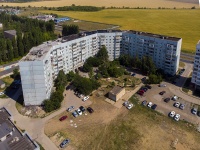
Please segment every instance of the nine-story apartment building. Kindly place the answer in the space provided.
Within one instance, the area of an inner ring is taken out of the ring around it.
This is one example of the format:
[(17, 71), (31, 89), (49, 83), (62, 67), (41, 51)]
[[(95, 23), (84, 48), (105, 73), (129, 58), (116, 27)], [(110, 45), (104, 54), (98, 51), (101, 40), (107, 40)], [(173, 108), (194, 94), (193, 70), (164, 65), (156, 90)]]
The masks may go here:
[(87, 58), (91, 57), (96, 55), (101, 46), (106, 46), (109, 56), (109, 60), (113, 60), (117, 58), (122, 54), (128, 54), (132, 56), (138, 56), (140, 59), (143, 56), (150, 56), (153, 60), (157, 68), (163, 69), (166, 74), (173, 75), (177, 72), (179, 64), (182, 40), (181, 38), (171, 37), (160, 35), (143, 32), (135, 31), (107, 30), (98, 30), (96, 31), (86, 32), (61, 38), (54, 41), (49, 41), (31, 49), (29, 53), (24, 57), (19, 62), (24, 100), (25, 105), (41, 105), (44, 99), (49, 99), (53, 85), (53, 80), (56, 78), (59, 71), (62, 70), (66, 73), (73, 71), (79, 67), (83, 65)]

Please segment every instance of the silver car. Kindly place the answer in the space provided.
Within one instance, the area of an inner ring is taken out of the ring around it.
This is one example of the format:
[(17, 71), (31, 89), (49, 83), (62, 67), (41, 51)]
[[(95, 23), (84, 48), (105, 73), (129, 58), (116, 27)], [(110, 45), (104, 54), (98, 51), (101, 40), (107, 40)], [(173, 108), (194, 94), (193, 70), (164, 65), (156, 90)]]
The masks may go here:
[(61, 148), (63, 148), (67, 146), (69, 144), (70, 140), (68, 139), (67, 139), (63, 140), (63, 141), (60, 145)]

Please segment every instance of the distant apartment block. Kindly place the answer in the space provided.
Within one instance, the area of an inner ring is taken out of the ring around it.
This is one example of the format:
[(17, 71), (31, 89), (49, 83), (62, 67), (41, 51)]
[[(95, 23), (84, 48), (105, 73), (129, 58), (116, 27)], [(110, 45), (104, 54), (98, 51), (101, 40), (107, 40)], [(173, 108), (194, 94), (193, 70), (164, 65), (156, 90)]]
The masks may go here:
[(158, 68), (163, 69), (167, 74), (174, 75), (178, 69), (179, 63), (182, 39), (180, 38), (170, 37), (148, 33), (135, 31), (107, 30), (98, 30), (96, 31), (86, 32), (61, 38), (54, 41), (49, 41), (42, 44), (36, 47), (33, 47), (27, 55), (21, 59), (19, 63), (25, 105), (38, 105), (42, 104), (43, 100), (49, 98), (50, 96), (53, 85), (53, 81), (57, 76), (59, 71), (62, 70), (67, 73), (81, 67), (88, 58), (96, 55), (100, 48), (104, 45), (106, 46), (108, 52), (109, 58), (111, 61), (117, 58), (122, 54), (127, 54), (141, 58), (143, 56), (150, 56), (153, 60)]
[(194, 61), (193, 72), (191, 81), (194, 85), (196, 89), (200, 89), (200, 41), (199, 41), (196, 46), (196, 52)]
[(2, 108), (0, 108), (0, 117), (1, 115), (0, 122), (0, 149), (3, 150), (40, 150), (40, 148), (38, 144), (33, 141), (27, 133), (21, 133), (18, 128), (14, 125), (12, 116), (11, 115), (4, 107)]

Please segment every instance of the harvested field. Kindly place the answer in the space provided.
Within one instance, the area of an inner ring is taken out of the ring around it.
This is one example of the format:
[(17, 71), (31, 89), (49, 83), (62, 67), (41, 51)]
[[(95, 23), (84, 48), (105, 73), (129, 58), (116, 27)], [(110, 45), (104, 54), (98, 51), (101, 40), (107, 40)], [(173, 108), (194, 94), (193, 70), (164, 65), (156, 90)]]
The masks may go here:
[(48, 0), (50, 1), (33, 2), (21, 3), (0, 3), (3, 5), (13, 6), (17, 6), (26, 7), (30, 5), (30, 6), (41, 7), (41, 6), (54, 7), (65, 6), (74, 4), (77, 5), (97, 6), (102, 7), (102, 6), (109, 7), (113, 6), (118, 7), (139, 7), (156, 8), (160, 7), (171, 8), (175, 8), (173, 7), (180, 8), (190, 8), (194, 6), (198, 7), (198, 0), (116, 0), (96, 0), (98, 1), (90, 0), (60, 0), (54, 1)]
[[(130, 99), (136, 106), (131, 109), (130, 111), (123, 107), (119, 109), (110, 104), (109, 104), (104, 101), (102, 96), (96, 98), (94, 93), (91, 107), (94, 109), (95, 113), (81, 116), (74, 118), (66, 112), (54, 118), (47, 123), (45, 127), (45, 132), (51, 139), (54, 142), (58, 145), (65, 138), (71, 139), (71, 144), (65, 149), (71, 149), (75, 150), (78, 149), (83, 150), (88, 149), (92, 150), (125, 149), (135, 149), (135, 147), (141, 150), (145, 150), (150, 148), (154, 150), (167, 150), (171, 149), (184, 150), (196, 150), (200, 146), (199, 139), (200, 141), (199, 133), (195, 130), (194, 126), (184, 122), (176, 122), (171, 119), (140, 105), (134, 97)], [(66, 121), (60, 122), (58, 120), (60, 116), (65, 114), (69, 116)]]
[(200, 38), (198, 33), (200, 33), (200, 27), (199, 29), (200, 21), (199, 17), (200, 15), (200, 10), (153, 10), (147, 9), (149, 10), (127, 9), (107, 9), (102, 11), (96, 12), (72, 12), (50, 11), (45, 10), (41, 12), (48, 13), (55, 13), (59, 15), (73, 17), (71, 18), (96, 22), (119, 25), (120, 29), (131, 30), (136, 30), (143, 31), (160, 34), (171, 36), (180, 37), (183, 39), (182, 50), (186, 52), (194, 52), (196, 48), (196, 44)]

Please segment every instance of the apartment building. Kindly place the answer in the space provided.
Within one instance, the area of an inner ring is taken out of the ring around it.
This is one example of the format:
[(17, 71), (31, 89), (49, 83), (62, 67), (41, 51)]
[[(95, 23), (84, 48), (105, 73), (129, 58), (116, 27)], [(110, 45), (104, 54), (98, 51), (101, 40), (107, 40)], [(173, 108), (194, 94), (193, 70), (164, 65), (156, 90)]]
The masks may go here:
[(195, 89), (200, 89), (200, 42), (199, 40), (196, 46), (196, 52), (194, 61), (193, 72), (191, 81), (194, 85)]
[(150, 56), (153, 60), (157, 68), (159, 68), (163, 70), (166, 74), (173, 75), (178, 71), (180, 56), (182, 40), (181, 38), (171, 37), (143, 32), (135, 31), (128, 31), (123, 33), (122, 38), (122, 53), (129, 54), (133, 56), (141, 58), (144, 56)]
[(24, 105), (38, 105), (42, 104), (43, 100), (49, 98), (50, 96), (53, 85), (53, 81), (57, 76), (60, 70), (62, 70), (66, 73), (72, 70), (74, 70), (82, 66), (87, 59), (88, 58), (96, 55), (99, 49), (104, 45), (106, 46), (108, 52), (109, 58), (111, 61), (117, 58), (122, 54), (129, 54), (133, 56), (138, 55), (140, 59), (143, 56), (147, 55), (152, 57), (157, 67), (163, 69), (167, 73), (173, 75), (175, 74), (178, 68), (179, 64), (181, 46), (182, 40), (181, 38), (169, 37), (158, 35), (142, 32), (132, 31), (110, 30), (98, 30), (96, 31), (86, 32), (61, 38), (54, 41), (49, 41), (42, 44), (36, 47), (33, 47), (27, 55), (21, 59), (19, 63), (21, 75), (24, 100)]

